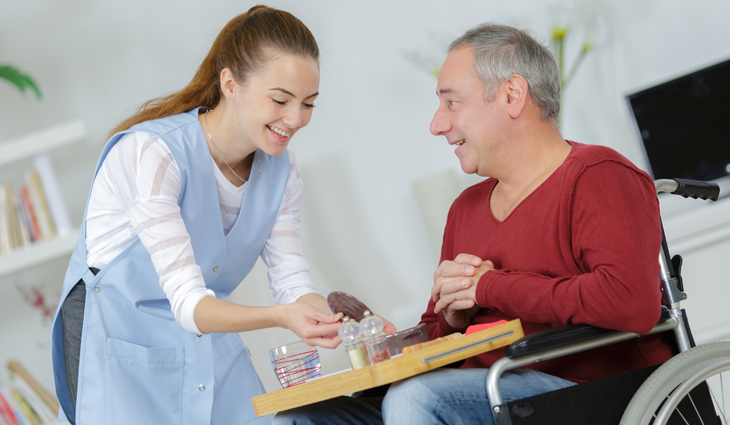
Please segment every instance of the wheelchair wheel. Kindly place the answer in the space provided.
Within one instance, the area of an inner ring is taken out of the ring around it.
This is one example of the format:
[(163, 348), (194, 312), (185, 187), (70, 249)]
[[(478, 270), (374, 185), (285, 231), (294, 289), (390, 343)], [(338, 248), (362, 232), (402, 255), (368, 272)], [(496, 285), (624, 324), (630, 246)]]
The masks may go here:
[(727, 399), (724, 392), (723, 372), (730, 371), (730, 342), (717, 342), (694, 347), (672, 358), (654, 372), (639, 389), (630, 402), (619, 425), (709, 424), (728, 424), (727, 417), (730, 412), (725, 410), (725, 405), (730, 404), (730, 376), (724, 375), (729, 384)]

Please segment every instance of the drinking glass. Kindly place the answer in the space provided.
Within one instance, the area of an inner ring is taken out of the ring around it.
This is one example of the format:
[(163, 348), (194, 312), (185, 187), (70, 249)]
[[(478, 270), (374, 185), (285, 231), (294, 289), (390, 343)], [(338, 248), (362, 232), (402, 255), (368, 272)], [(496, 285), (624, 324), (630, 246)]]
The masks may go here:
[(303, 383), (313, 378), (321, 376), (320, 358), (316, 347), (312, 347), (301, 341), (292, 343), (270, 349), (269, 354), (273, 369), (282, 387), (285, 388)]

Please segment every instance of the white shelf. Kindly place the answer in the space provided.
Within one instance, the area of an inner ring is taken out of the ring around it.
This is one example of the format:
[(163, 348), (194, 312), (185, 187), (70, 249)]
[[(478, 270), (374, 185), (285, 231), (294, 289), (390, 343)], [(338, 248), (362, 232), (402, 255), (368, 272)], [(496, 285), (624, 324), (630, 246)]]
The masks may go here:
[[(88, 135), (84, 124), (80, 119), (48, 128), (5, 142), (0, 143), (0, 168), (16, 161), (84, 140)], [(0, 278), (35, 266), (43, 266), (44, 262), (72, 253), (78, 237), (78, 228), (63, 236), (37, 242), (13, 252), (0, 257)]]
[(83, 140), (87, 135), (85, 126), (82, 121), (79, 120), (59, 125), (43, 130), (6, 142), (0, 143), (0, 167), (18, 160), (62, 146)]
[(38, 266), (48, 261), (71, 253), (75, 247), (78, 237), (78, 227), (66, 235), (59, 237), (34, 243), (27, 247), (6, 255), (0, 256), (0, 277), (12, 274), (34, 266)]

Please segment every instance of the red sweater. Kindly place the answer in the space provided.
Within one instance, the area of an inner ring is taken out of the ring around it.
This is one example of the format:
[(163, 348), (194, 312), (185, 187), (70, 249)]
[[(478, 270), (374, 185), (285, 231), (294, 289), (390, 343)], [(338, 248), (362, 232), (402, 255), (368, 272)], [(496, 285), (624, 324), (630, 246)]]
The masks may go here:
[[(661, 299), (658, 262), (661, 240), (659, 207), (652, 179), (613, 149), (570, 142), (573, 148), (563, 164), (540, 186), (516, 207), (502, 223), (496, 220), (490, 209), (490, 196), (498, 180), (490, 178), (465, 190), (452, 205), (445, 230), (441, 260), (452, 260), (460, 253), (472, 254), (493, 262), (496, 270), (485, 273), (479, 281), (476, 292), (477, 303), (482, 309), (473, 320), (473, 324), (520, 318), (526, 335), (556, 326), (579, 323), (639, 333), (648, 332), (659, 320)], [(666, 361), (673, 353), (662, 334), (633, 340), (527, 366), (578, 383)], [(441, 314), (433, 314), (434, 302), (430, 301), (421, 323), (427, 323), (431, 339), (464, 330), (450, 327)], [(505, 354), (502, 348), (466, 360), (464, 368), (488, 367)]]

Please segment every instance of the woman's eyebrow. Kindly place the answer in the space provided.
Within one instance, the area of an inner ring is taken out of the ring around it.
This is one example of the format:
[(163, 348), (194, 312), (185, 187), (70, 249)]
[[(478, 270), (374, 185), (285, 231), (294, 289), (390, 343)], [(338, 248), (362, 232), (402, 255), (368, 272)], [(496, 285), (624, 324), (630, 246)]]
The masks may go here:
[[(293, 97), (297, 97), (294, 94), (284, 88), (276, 87), (274, 88), (269, 89), (269, 91), (278, 91), (286, 94)], [(306, 97), (305, 99), (306, 99), (320, 95), (319, 94), (319, 92), (317, 92), (313, 94)]]

